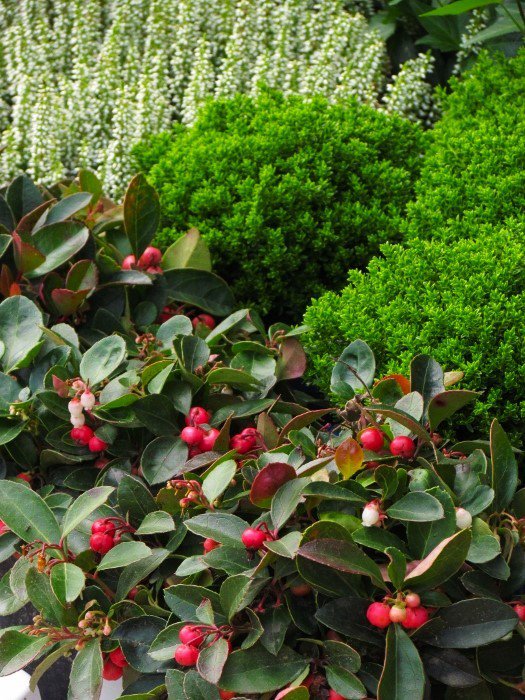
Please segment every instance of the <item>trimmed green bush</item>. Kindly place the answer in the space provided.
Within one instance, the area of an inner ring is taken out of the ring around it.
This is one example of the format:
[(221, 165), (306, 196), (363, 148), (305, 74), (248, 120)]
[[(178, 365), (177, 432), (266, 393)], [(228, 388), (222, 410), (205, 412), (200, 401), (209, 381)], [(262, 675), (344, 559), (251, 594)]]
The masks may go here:
[(157, 237), (157, 243), (166, 246), (192, 225), (201, 231), (218, 263), (218, 273), (228, 278), (238, 299), (270, 316), (297, 320), (310, 299), (326, 289), (344, 285), (348, 267), (363, 267), (384, 241), (399, 238), (402, 217), (420, 166), (423, 134), (417, 126), (356, 103), (332, 106), (322, 97), (311, 101), (264, 92), (256, 100), (242, 96), (209, 104), (193, 128), (175, 127), (172, 132), (146, 141), (136, 151), (139, 163), (159, 191), (166, 229)]

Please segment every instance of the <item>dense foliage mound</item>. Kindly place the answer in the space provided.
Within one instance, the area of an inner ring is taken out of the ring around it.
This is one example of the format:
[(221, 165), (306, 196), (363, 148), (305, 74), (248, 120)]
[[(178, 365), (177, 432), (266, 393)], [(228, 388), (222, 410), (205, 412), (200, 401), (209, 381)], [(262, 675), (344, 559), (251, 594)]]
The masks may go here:
[(447, 100), (448, 110), (435, 129), (424, 162), (421, 179), (415, 187), (419, 197), (409, 205), (408, 231), (410, 239), (406, 246), (387, 245), (382, 248), (383, 258), (373, 259), (366, 274), (351, 270), (348, 285), (340, 295), (329, 293), (314, 302), (304, 317), (311, 330), (306, 339), (312, 362), (311, 377), (326, 389), (334, 353), (354, 337), (366, 338), (375, 351), (381, 371), (406, 371), (412, 352), (431, 352), (447, 369), (465, 372), (465, 386), (482, 390), (483, 397), (472, 414), (477, 426), (487, 428), (490, 416), (498, 415), (509, 429), (521, 432), (525, 410), (525, 356), (520, 352), (525, 306), (523, 266), (524, 220), (524, 164), (525, 142), (518, 126), (523, 103), (525, 52), (513, 60), (483, 58), (467, 80), (455, 83), (455, 90)]
[(311, 101), (264, 92), (256, 101), (243, 96), (210, 104), (192, 129), (177, 128), (143, 144), (136, 150), (141, 167), (149, 171), (149, 178), (159, 192), (164, 222), (170, 226), (157, 237), (158, 244), (167, 244), (192, 225), (198, 228), (210, 247), (220, 273), (229, 280), (237, 297), (274, 317), (297, 319), (311, 297), (344, 283), (347, 267), (362, 267), (379, 248), (379, 244), (397, 236), (419, 166), (422, 136), (419, 128), (397, 117), (389, 117), (357, 103), (333, 106), (321, 97)]

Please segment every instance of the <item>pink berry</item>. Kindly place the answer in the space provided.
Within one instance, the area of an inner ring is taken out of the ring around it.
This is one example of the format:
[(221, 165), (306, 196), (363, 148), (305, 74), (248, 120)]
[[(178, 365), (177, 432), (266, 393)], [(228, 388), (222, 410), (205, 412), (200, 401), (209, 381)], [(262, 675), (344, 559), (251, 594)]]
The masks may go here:
[(109, 653), (109, 658), (113, 664), (121, 668), (123, 668), (129, 665), (120, 647), (118, 647)]
[(513, 606), (513, 608), (518, 617), (521, 622), (525, 622), (525, 605), (523, 604), (518, 603)]
[(359, 437), (362, 446), (366, 449), (373, 452), (379, 452), (382, 448), (384, 443), (384, 439), (383, 434), (379, 429), (375, 428), (368, 428), (361, 433)]
[(3, 520), (0, 520), (0, 535), (2, 535), (9, 531), (10, 529), (7, 525)]
[(90, 541), (90, 546), (91, 550), (98, 553), (103, 555), (113, 548), (114, 544), (114, 540), (112, 536), (108, 534), (100, 533), (96, 533), (91, 536)]
[(220, 431), (214, 428), (212, 428), (205, 434), (199, 446), (203, 452), (211, 451), (214, 447), (216, 441), (220, 433)]
[(256, 448), (260, 438), (260, 433), (253, 428), (247, 428), (240, 433), (232, 436), (230, 440), (230, 448), (235, 450), (240, 454), (245, 454)]
[(147, 268), (151, 266), (157, 266), (161, 261), (162, 255), (161, 251), (157, 248), (152, 246), (148, 246), (144, 251), (140, 257), (138, 261), (138, 266), (142, 268)]
[(343, 696), (331, 688), (327, 700), (345, 700), (344, 696)]
[(187, 444), (191, 446), (196, 446), (200, 444), (204, 436), (204, 431), (197, 427), (187, 426), (181, 431), (180, 438)]
[(406, 608), (395, 605), (390, 609), (390, 618), (391, 622), (395, 623), (399, 623), (404, 621), (406, 617)]
[(203, 313), (195, 317), (192, 321), (193, 327), (196, 328), (199, 324), (203, 324), (211, 330), (215, 327), (216, 324), (214, 319), (212, 316)]
[(122, 668), (116, 665), (109, 659), (104, 663), (103, 670), (103, 676), (104, 680), (113, 681), (117, 680), (121, 678), (123, 674)]
[(390, 609), (388, 605), (378, 602), (374, 602), (367, 608), (366, 616), (371, 625), (381, 628), (385, 628), (391, 623), (390, 614)]
[(416, 450), (416, 446), (413, 440), (407, 436), (399, 436), (394, 438), (390, 444), (390, 450), (392, 455), (402, 457), (406, 459), (411, 459), (414, 455)]
[(206, 538), (203, 543), (203, 547), (204, 553), (207, 553), (221, 546), (220, 543), (216, 541), (211, 538)]
[(133, 587), (128, 593), (127, 595), (128, 599), (132, 600), (132, 602), (135, 598), (138, 592), (138, 588), (137, 587)]
[(187, 645), (198, 646), (202, 640), (203, 636), (201, 632), (193, 625), (184, 625), (179, 631), (179, 639), (181, 643)]
[(192, 407), (189, 413), (185, 418), (185, 422), (186, 426), (198, 426), (202, 424), (208, 424), (212, 418), (211, 413), (204, 408), (199, 406), (194, 406), (196, 407)]
[(89, 440), (88, 449), (92, 452), (99, 452), (103, 451), (108, 448), (108, 444), (103, 440), (95, 435)]
[(198, 659), (199, 655), (199, 651), (196, 647), (186, 644), (182, 644), (178, 646), (174, 654), (174, 658), (177, 663), (182, 666), (194, 666)]
[(268, 535), (264, 531), (253, 528), (247, 528), (243, 533), (241, 539), (246, 548), (251, 549), (260, 549), (265, 541), (268, 539)]
[(126, 256), (123, 261), (121, 267), (121, 269), (125, 270), (129, 270), (136, 266), (136, 259), (135, 255), (130, 255)]
[(21, 479), (25, 481), (30, 484), (31, 484), (32, 480), (32, 476), (28, 473), (20, 473), (16, 475), (16, 478)]
[(414, 593), (408, 593), (405, 597), (405, 603), (407, 607), (412, 608), (416, 608), (420, 606), (421, 602), (420, 596), (418, 594)]
[(102, 533), (112, 535), (114, 534), (116, 529), (114, 524), (112, 521), (105, 519), (99, 519), (94, 521), (91, 527), (92, 534)]
[(419, 627), (428, 621), (429, 617), (428, 611), (422, 606), (414, 608), (406, 608), (406, 616), (404, 621), (402, 621), (402, 625), (407, 629), (415, 629)]
[(219, 696), (221, 700), (231, 700), (236, 697), (236, 693), (231, 691), (229, 691), (219, 690)]
[(73, 428), (70, 432), (70, 437), (76, 442), (82, 445), (87, 446), (89, 442), (94, 435), (93, 430), (87, 426), (81, 426), (83, 427)]

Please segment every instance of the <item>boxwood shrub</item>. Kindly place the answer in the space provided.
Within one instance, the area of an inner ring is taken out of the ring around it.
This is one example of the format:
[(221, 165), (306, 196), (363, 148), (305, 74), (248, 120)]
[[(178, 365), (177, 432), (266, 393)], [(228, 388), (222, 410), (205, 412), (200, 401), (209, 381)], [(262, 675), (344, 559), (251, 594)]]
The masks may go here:
[(383, 242), (398, 237), (406, 203), (410, 198), (421, 158), (422, 134), (417, 126), (357, 104), (331, 105), (324, 99), (307, 100), (265, 92), (256, 100), (242, 96), (209, 104), (194, 127), (187, 129), (178, 124), (172, 132), (155, 137), (139, 146), (136, 151), (140, 167), (149, 172), (149, 179), (159, 191), (165, 226), (156, 243), (167, 246), (190, 226), (198, 228), (209, 245), (220, 274), (227, 277), (237, 298), (274, 317), (297, 320), (312, 296), (344, 284), (348, 267), (363, 267)]

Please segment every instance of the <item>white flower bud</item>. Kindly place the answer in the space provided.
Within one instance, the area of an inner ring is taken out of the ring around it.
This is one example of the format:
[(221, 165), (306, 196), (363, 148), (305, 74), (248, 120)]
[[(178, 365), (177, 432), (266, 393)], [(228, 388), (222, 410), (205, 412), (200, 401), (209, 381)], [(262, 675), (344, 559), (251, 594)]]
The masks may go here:
[(82, 393), (80, 400), (81, 404), (86, 410), (90, 411), (94, 407), (95, 403), (95, 396), (89, 389)]
[(82, 413), (78, 416), (74, 416), (72, 415), (70, 419), (71, 424), (76, 428), (81, 427), (85, 424), (85, 417)]
[(456, 524), (459, 529), (466, 529), (472, 525), (472, 516), (469, 511), (463, 508), (456, 508)]
[(375, 526), (380, 522), (380, 516), (378, 507), (374, 504), (367, 504), (363, 510), (362, 517), (362, 523), (364, 527), (368, 527)]
[(83, 407), (81, 403), (77, 398), (74, 398), (68, 402), (68, 409), (71, 416), (77, 417), (81, 415), (83, 411)]

